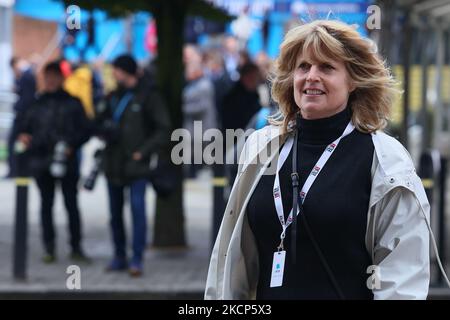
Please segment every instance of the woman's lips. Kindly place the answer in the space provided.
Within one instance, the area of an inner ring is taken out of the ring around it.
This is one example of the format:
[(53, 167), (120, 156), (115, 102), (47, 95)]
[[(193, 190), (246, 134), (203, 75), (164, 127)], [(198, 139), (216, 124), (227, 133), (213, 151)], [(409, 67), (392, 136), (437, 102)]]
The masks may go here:
[(305, 89), (304, 91), (303, 89), (303, 94), (307, 96), (308, 97), (318, 97), (326, 94), (325, 93), (323, 90), (317, 89)]

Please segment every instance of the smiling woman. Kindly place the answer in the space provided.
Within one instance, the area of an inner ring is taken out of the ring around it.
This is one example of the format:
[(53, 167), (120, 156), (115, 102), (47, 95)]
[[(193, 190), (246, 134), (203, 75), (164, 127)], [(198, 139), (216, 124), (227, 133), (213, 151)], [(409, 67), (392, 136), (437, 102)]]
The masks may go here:
[[(279, 113), (272, 120), (273, 125), (257, 131), (248, 138), (241, 155), (239, 172), (232, 189), (211, 259), (205, 295), (207, 299), (422, 299), (427, 297), (429, 281), (429, 205), (422, 185), (408, 153), (399, 142), (381, 131), (386, 125), (394, 93), (394, 80), (368, 40), (361, 37), (353, 27), (336, 21), (315, 21), (295, 28), (288, 32), (281, 46), (272, 83), (273, 98), (279, 105)], [(254, 162), (262, 154), (266, 154), (265, 161)], [(275, 140), (281, 148), (271, 148)]]
[[(288, 123), (296, 117), (299, 107), (306, 118), (320, 118), (335, 114), (349, 105), (353, 112), (352, 120), (356, 127), (362, 131), (370, 133), (385, 127), (389, 118), (390, 107), (395, 96), (398, 92), (395, 88), (396, 83), (380, 57), (374, 53), (374, 44), (368, 39), (362, 38), (353, 27), (337, 21), (324, 21), (320, 20), (294, 28), (288, 32), (281, 47), (280, 57), (276, 60), (276, 71), (272, 78), (272, 92), (274, 100), (279, 104), (281, 113), (275, 116), (272, 123), (282, 126), (285, 131)], [(322, 90), (323, 94), (319, 99), (315, 96), (308, 96), (304, 91), (309, 88)], [(282, 116), (282, 122), (276, 120)]]
[(329, 117), (345, 109), (347, 104), (349, 93), (353, 90), (350, 78), (346, 70), (345, 65), (341, 61), (323, 62), (319, 61), (310, 54), (300, 57), (297, 68), (294, 73), (294, 100), (299, 107), (303, 118), (308, 119), (316, 119)]

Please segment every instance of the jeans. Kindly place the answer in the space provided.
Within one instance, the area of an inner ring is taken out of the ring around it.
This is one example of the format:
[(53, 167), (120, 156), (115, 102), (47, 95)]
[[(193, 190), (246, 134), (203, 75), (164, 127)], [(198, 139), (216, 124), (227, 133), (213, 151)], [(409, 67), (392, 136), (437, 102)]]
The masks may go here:
[(129, 187), (130, 195), (130, 200), (132, 216), (132, 239), (133, 259), (139, 261), (143, 260), (142, 259), (146, 244), (146, 234), (147, 230), (145, 194), (147, 180), (143, 179), (133, 181), (129, 186), (117, 185), (108, 183), (109, 202), (111, 218), (110, 223), (115, 251), (115, 256), (119, 258), (126, 258), (126, 235), (123, 218), (124, 194), (125, 187)]
[(40, 192), (41, 200), (41, 214), (42, 234), (44, 246), (47, 253), (53, 255), (55, 252), (55, 238), (56, 236), (53, 221), (53, 209), (55, 189), (56, 182), (60, 182), (62, 190), (65, 206), (68, 213), (70, 240), (70, 244), (73, 252), (80, 252), (81, 230), (81, 222), (77, 199), (77, 186), (79, 175), (75, 170), (70, 170), (63, 178), (59, 179), (54, 178), (48, 171), (36, 178), (36, 181)]

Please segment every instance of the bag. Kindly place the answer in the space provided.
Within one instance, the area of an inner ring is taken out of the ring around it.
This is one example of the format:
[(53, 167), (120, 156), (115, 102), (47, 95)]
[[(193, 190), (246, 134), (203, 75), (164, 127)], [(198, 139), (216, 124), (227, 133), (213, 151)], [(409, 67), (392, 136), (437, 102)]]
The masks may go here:
[(166, 198), (172, 194), (175, 190), (180, 182), (180, 178), (177, 174), (175, 167), (170, 161), (160, 156), (158, 156), (157, 162), (154, 168), (150, 170), (149, 180), (158, 196)]

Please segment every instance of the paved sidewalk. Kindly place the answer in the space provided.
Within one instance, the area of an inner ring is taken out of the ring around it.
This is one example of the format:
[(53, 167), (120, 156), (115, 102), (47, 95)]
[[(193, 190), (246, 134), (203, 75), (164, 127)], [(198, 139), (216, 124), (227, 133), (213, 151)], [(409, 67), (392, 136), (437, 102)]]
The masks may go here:
[[(29, 195), (29, 232), (28, 279), (25, 283), (12, 281), (12, 247), (15, 200), (15, 186), (12, 180), (0, 180), (0, 299), (33, 298), (111, 298), (134, 299), (201, 299), (205, 284), (210, 251), (210, 230), (212, 214), (212, 178), (209, 173), (204, 172), (197, 180), (190, 180), (185, 183), (185, 226), (189, 248), (183, 251), (154, 250), (150, 246), (146, 253), (144, 276), (138, 279), (131, 278), (125, 273), (105, 273), (104, 269), (111, 255), (111, 247), (108, 220), (106, 184), (104, 178), (100, 177), (94, 192), (81, 191), (79, 200), (84, 229), (84, 246), (87, 253), (93, 260), (92, 265), (81, 265), (81, 290), (72, 291), (66, 288), (67, 267), (73, 264), (68, 258), (66, 213), (63, 207), (61, 193), (57, 194), (54, 213), (58, 234), (58, 262), (51, 265), (45, 265), (41, 260), (42, 251), (40, 237), (39, 214), (39, 199), (35, 183), (31, 185)], [(149, 187), (147, 194), (147, 202), (150, 241), (153, 233), (155, 195)], [(429, 299), (450, 299), (450, 290), (446, 288), (431, 288)], [(90, 156), (95, 148), (95, 143), (90, 143), (85, 150), (82, 172), (86, 175), (90, 167)], [(128, 227), (130, 227), (130, 213), (128, 208), (125, 212)], [(4, 163), (0, 163), (0, 177), (6, 170)], [(450, 249), (450, 236), (448, 238), (447, 248)], [(432, 266), (434, 278), (436, 274), (436, 268)], [(450, 234), (450, 220), (448, 224)]]
[[(84, 230), (84, 248), (93, 261), (91, 265), (80, 264), (81, 272), (81, 290), (71, 291), (66, 288), (67, 267), (73, 264), (68, 257), (69, 250), (65, 211), (62, 204), (62, 196), (57, 194), (54, 215), (58, 239), (58, 262), (47, 266), (41, 260), (42, 250), (40, 238), (39, 213), (39, 199), (35, 183), (31, 185), (29, 193), (29, 230), (28, 279), (25, 283), (12, 281), (12, 249), (15, 188), (14, 182), (10, 180), (0, 180), (0, 299), (33, 297), (54, 298), (88, 297), (151, 298), (159, 299), (174, 298), (201, 298), (205, 283), (210, 251), (210, 236), (212, 197), (211, 176), (205, 171), (198, 180), (188, 180), (185, 184), (185, 226), (187, 237), (188, 249), (179, 251), (157, 250), (150, 248), (146, 251), (144, 276), (140, 279), (130, 278), (127, 273), (105, 273), (104, 268), (109, 260), (112, 252), (110, 238), (106, 186), (104, 178), (100, 177), (94, 192), (81, 191), (79, 200)], [(148, 187), (147, 202), (149, 230), (148, 238), (151, 242), (153, 232), (155, 195), (152, 189)], [(128, 208), (125, 212), (128, 229), (130, 229), (130, 213)], [(3, 162), (0, 166), (0, 175), (5, 171)], [(88, 163), (83, 168), (84, 172), (90, 168)]]

